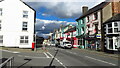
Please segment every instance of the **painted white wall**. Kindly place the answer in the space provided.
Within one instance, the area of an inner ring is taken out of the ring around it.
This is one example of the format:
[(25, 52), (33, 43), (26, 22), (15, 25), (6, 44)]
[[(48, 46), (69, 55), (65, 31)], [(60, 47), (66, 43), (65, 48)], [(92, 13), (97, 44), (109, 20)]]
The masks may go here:
[[(0, 35), (3, 35), (3, 45), (0, 45), (1, 46), (12, 47), (27, 48), (31, 48), (32, 46), (34, 31), (34, 15), (35, 11), (30, 8), (19, 0), (5, 0), (1, 2), (0, 3), (0, 8), (4, 9), (3, 10), (3, 14), (4, 15), (0, 16), (0, 20), (2, 20), (2, 30), (0, 31)], [(20, 36), (29, 36), (29, 44), (25, 45), (21, 45), (20, 42)], [(22, 31), (22, 27), (23, 21), (28, 22), (28, 30), (26, 31)], [(28, 11), (28, 18), (24, 19), (26, 18), (23, 18), (23, 11)]]

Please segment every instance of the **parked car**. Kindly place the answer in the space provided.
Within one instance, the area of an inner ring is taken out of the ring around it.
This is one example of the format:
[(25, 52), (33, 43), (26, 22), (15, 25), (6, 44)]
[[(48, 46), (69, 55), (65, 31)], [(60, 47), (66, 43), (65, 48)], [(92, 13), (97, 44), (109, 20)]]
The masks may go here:
[(59, 45), (63, 48), (67, 48), (71, 49), (72, 47), (72, 46), (71, 42), (66, 41), (64, 42), (63, 42)]
[(51, 44), (51, 46), (55, 46), (55, 44)]

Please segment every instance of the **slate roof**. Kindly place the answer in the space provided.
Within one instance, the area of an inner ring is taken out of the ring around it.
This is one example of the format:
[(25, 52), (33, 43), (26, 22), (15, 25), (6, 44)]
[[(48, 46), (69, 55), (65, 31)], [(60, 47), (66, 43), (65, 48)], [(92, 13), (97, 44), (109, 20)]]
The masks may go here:
[(82, 18), (92, 13), (101, 9), (106, 6), (106, 5), (110, 3), (111, 2), (103, 2), (94, 7), (90, 9), (84, 14), (77, 19), (75, 20), (77, 21)]
[(106, 21), (103, 23), (106, 23), (116, 21), (120, 21), (120, 13), (118, 13), (118, 14), (110, 18)]
[(68, 29), (68, 30), (63, 33), (65, 33), (73, 31), (77, 30), (76, 29), (76, 27), (72, 27), (74, 28)]

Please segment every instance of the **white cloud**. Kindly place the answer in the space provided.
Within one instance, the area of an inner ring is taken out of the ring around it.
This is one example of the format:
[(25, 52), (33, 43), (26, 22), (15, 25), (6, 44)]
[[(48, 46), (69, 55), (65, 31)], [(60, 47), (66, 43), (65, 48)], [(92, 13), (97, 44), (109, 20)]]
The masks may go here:
[[(38, 12), (43, 9), (40, 8), (44, 7), (46, 10), (45, 9), (42, 15), (46, 15), (47, 14), (52, 16), (56, 16), (60, 18), (76, 18), (80, 16), (82, 12), (82, 6), (89, 6), (89, 8), (90, 8), (98, 4), (103, 1), (105, 0), (98, 0), (94, 1), (96, 0), (90, 0), (92, 1), (88, 0), (90, 1), (83, 0), (80, 2), (69, 2), (69, 0), (64, 0), (68, 2), (48, 2), (50, 1), (46, 2), (25, 2), (32, 7)], [(57, 1), (59, 0), (55, 0)]]
[[(102, 0), (25, 0), (24, 0), (22, 1), (29, 2), (98, 2)], [(103, 0), (104, 1), (106, 0)]]
[[(59, 25), (64, 25), (64, 26), (69, 24), (76, 25), (76, 22), (72, 22), (62, 21), (48, 20), (36, 19), (35, 30), (41, 30), (39, 31), (38, 31), (37, 35), (42, 36), (42, 37), (49, 36), (49, 33), (53, 31), (55, 30), (53, 29), (57, 29), (61, 26)], [(42, 28), (44, 25), (45, 27), (45, 29), (43, 31)]]

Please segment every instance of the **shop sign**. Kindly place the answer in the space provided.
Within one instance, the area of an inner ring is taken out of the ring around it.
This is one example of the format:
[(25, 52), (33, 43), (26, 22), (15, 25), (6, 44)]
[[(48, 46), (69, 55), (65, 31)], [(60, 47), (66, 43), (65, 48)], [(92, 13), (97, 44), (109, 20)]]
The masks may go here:
[(97, 38), (101, 38), (101, 34), (97, 34), (96, 36)]

